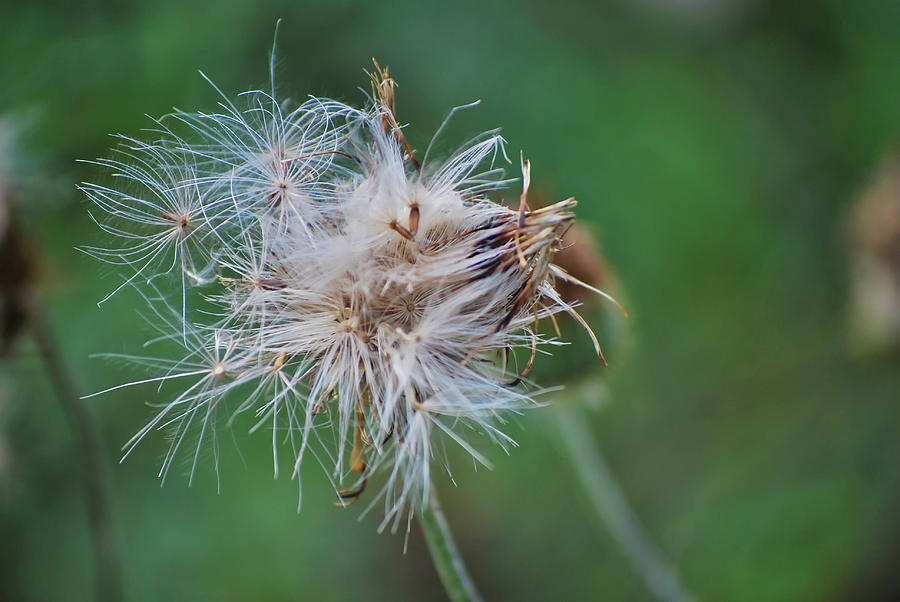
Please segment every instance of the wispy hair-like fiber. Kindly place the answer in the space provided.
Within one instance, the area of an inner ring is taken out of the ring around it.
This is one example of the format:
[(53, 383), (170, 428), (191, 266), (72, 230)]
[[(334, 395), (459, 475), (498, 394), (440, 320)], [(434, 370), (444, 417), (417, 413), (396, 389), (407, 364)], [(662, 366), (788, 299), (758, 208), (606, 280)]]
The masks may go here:
[[(504, 176), (505, 142), (497, 131), (481, 134), (440, 160), (431, 143), (420, 161), (393, 112), (394, 81), (376, 64), (369, 104), (362, 109), (315, 97), (297, 105), (275, 99), (275, 92), (251, 91), (232, 101), (223, 95), (217, 112), (174, 112), (156, 122), (149, 142), (123, 137), (116, 158), (95, 161), (111, 172), (113, 184), (81, 186), (96, 208), (91, 215), (115, 243), (109, 248), (87, 246), (84, 251), (126, 271), (122, 284), (138, 288), (162, 337), (181, 349), (179, 357), (126, 357), (155, 371), (155, 376), (112, 387), (98, 394), (138, 385), (156, 385), (157, 414), (126, 444), (126, 455), (151, 431), (168, 428), (171, 442), (159, 475), (165, 478), (179, 452), (189, 454), (192, 480), (205, 443), (211, 443), (218, 474), (216, 429), (247, 417), (251, 431), (270, 429), (275, 473), (279, 471), (279, 449), (288, 448), (295, 477), (310, 454), (327, 469), (342, 506), (355, 502), (375, 473), (384, 472), (383, 485), (371, 500), (384, 503), (384, 526), (397, 524), (426, 501), (433, 466), (445, 463), (444, 442), (456, 443), (481, 464), (490, 464), (474, 442), (480, 438), (507, 448), (514, 442), (502, 429), (505, 415), (534, 405), (538, 389), (526, 377), (540, 349), (559, 342), (536, 327), (539, 321), (565, 311), (585, 322), (554, 290), (555, 279), (574, 280), (551, 262), (574, 218), (572, 198), (540, 209), (528, 206), (530, 164), (522, 161), (522, 194), (512, 208), (498, 201), (511, 181)], [(191, 289), (199, 290), (205, 309), (193, 308)], [(517, 358), (525, 367), (510, 369)]]

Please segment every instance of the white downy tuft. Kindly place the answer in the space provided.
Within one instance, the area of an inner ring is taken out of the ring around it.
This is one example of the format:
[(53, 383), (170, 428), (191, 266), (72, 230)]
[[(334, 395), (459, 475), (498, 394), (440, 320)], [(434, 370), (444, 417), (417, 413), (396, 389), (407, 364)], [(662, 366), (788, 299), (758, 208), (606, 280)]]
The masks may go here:
[[(516, 209), (495, 201), (508, 182), (494, 163), (505, 156), (503, 139), (493, 131), (476, 138), (440, 162), (428, 151), (420, 164), (393, 113), (393, 81), (380, 67), (374, 76), (371, 106), (363, 110), (316, 97), (294, 107), (260, 91), (243, 94), (237, 105), (224, 98), (217, 113), (174, 113), (158, 121), (153, 143), (124, 138), (119, 159), (96, 161), (113, 172), (115, 186), (84, 184), (83, 189), (99, 210), (96, 221), (116, 242), (112, 249), (91, 247), (84, 250), (105, 261), (130, 268), (124, 282), (140, 289), (163, 336), (184, 348), (178, 359), (130, 357), (160, 374), (106, 390), (151, 383), (171, 399), (126, 445), (127, 454), (149, 432), (166, 426), (174, 432), (160, 475), (165, 478), (190, 429), (200, 434), (191, 465), (192, 478), (203, 441), (215, 441), (215, 429), (247, 415), (252, 431), (270, 428), (276, 475), (280, 447), (289, 446), (295, 476), (310, 453), (329, 470), (342, 506), (356, 501), (371, 476), (383, 469), (387, 481), (373, 499), (384, 501), (385, 525), (396, 525), (425, 501), (433, 463), (444, 461), (440, 439), (458, 444), (484, 466), (490, 463), (469, 439), (479, 436), (505, 447), (513, 443), (501, 430), (504, 414), (534, 405), (535, 388), (525, 380), (539, 346), (552, 342), (539, 335), (535, 322), (558, 312), (575, 312), (553, 290), (553, 278), (566, 275), (550, 262), (573, 218), (574, 199), (535, 210), (526, 204), (530, 165), (523, 163), (523, 191)], [(188, 290), (198, 287), (211, 311), (190, 307)], [(511, 356), (527, 359), (524, 370), (509, 370)], [(177, 290), (177, 305), (165, 296)]]

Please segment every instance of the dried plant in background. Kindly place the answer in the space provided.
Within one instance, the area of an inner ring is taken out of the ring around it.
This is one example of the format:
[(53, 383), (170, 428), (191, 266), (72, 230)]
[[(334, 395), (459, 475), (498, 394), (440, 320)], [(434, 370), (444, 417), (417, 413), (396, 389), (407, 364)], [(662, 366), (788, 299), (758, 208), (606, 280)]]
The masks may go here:
[[(560, 430), (555, 432), (572, 465), (574, 475), (586, 496), (586, 501), (596, 520), (613, 539), (649, 592), (656, 599), (665, 602), (688, 602), (694, 598), (682, 582), (676, 569), (646, 531), (604, 455), (600, 443), (591, 428), (592, 410), (600, 409), (609, 396), (605, 383), (593, 375), (571, 384), (564, 391), (556, 394), (553, 400)], [(554, 259), (554, 263), (579, 280), (599, 289), (613, 290), (618, 298), (621, 293), (615, 272), (588, 229), (577, 224), (568, 230)], [(563, 281), (556, 286), (561, 296), (567, 303), (579, 303), (591, 310), (600, 297), (586, 294), (586, 288)], [(608, 337), (615, 348), (621, 351), (626, 333), (620, 328), (611, 328)], [(603, 312), (609, 319), (618, 319), (626, 315), (621, 305), (618, 312)], [(565, 333), (565, 322), (561, 326)]]
[(850, 260), (850, 292), (849, 321), (851, 342), (858, 351), (900, 350), (900, 152), (887, 157), (853, 206), (849, 218)]
[[(7, 176), (7, 159), (18, 150), (16, 139), (18, 133), (10, 123), (0, 120), (0, 311), (0, 357), (8, 355), (19, 336), (30, 333), (35, 341), (42, 366), (47, 373), (73, 434), (81, 469), (82, 486), (94, 556), (94, 573), (96, 598), (103, 602), (116, 602), (124, 598), (122, 564), (108, 481), (98, 434), (88, 411), (81, 400), (53, 329), (51, 320), (38, 288), (36, 248), (29, 244), (17, 219), (13, 184)], [(0, 455), (6, 451), (0, 447)]]

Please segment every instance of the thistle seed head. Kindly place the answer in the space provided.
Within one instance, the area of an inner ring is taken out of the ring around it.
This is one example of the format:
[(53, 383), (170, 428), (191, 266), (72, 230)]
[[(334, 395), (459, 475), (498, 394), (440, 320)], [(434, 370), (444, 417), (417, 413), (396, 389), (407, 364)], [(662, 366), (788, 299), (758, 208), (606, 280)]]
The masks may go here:
[[(440, 162), (427, 151), (420, 162), (394, 115), (394, 81), (379, 67), (373, 79), (373, 98), (365, 110), (316, 97), (294, 108), (261, 91), (244, 93), (245, 109), (224, 98), (217, 113), (175, 113), (158, 121), (152, 143), (123, 138), (119, 159), (96, 161), (111, 170), (120, 186), (83, 185), (99, 211), (98, 224), (118, 242), (114, 249), (88, 248), (87, 253), (130, 270), (124, 282), (141, 289), (163, 338), (173, 341), (184, 351), (180, 358), (130, 357), (159, 371), (158, 376), (107, 389), (153, 382), (168, 399), (157, 414), (128, 444), (128, 451), (153, 429), (165, 427), (175, 432), (160, 475), (164, 478), (190, 431), (200, 431), (190, 474), (195, 471), (201, 443), (216, 437), (216, 427), (252, 413), (253, 430), (270, 429), (276, 475), (279, 450), (288, 445), (294, 476), (311, 453), (329, 471), (342, 506), (356, 501), (371, 476), (383, 470), (386, 482), (372, 500), (383, 500), (386, 526), (425, 501), (433, 462), (443, 462), (441, 440), (454, 441), (484, 465), (488, 461), (469, 439), (479, 433), (505, 447), (513, 442), (501, 429), (504, 414), (534, 405), (535, 387), (525, 380), (538, 348), (558, 341), (541, 334), (535, 323), (558, 312), (577, 313), (555, 292), (554, 280), (570, 278), (551, 261), (574, 217), (572, 199), (532, 210), (527, 203), (530, 164), (523, 161), (523, 186), (518, 207), (510, 208), (491, 199), (509, 184), (495, 164), (505, 158), (504, 141), (495, 131), (480, 135)], [(198, 311), (186, 290), (196, 287), (216, 311)], [(508, 362), (511, 357), (529, 358), (524, 370), (510, 370)]]

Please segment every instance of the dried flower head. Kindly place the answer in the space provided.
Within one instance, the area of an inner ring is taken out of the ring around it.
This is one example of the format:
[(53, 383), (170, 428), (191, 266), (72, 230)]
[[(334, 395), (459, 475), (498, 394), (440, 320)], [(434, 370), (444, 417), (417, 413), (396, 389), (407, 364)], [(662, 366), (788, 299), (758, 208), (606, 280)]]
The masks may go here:
[[(159, 375), (110, 389), (153, 382), (173, 397), (127, 445), (128, 453), (150, 430), (172, 428), (172, 442), (160, 474), (164, 478), (191, 431), (200, 435), (193, 449), (192, 478), (205, 440), (215, 441), (217, 425), (252, 413), (254, 429), (270, 428), (276, 475), (280, 447), (289, 445), (294, 477), (309, 453), (330, 472), (342, 506), (358, 499), (371, 475), (384, 468), (386, 483), (372, 500), (384, 499), (385, 525), (417, 507), (427, 495), (433, 461), (440, 460), (442, 439), (455, 442), (483, 464), (488, 462), (468, 439), (479, 432), (504, 447), (513, 442), (500, 428), (504, 413), (534, 405), (535, 388), (524, 381), (540, 346), (557, 342), (539, 333), (535, 323), (564, 310), (584, 322), (553, 288), (554, 279), (575, 280), (551, 262), (574, 218), (572, 198), (535, 210), (527, 202), (531, 165), (522, 163), (523, 187), (517, 207), (508, 208), (490, 198), (510, 183), (494, 164), (505, 157), (503, 139), (494, 131), (477, 137), (443, 160), (433, 159), (430, 145), (420, 161), (407, 141), (394, 113), (394, 80), (376, 64), (371, 102), (364, 110), (316, 97), (294, 108), (275, 99), (274, 91), (243, 94), (244, 109), (224, 99), (217, 113), (175, 113), (159, 121), (156, 140), (149, 143), (123, 138), (120, 159), (97, 161), (121, 180), (121, 187), (82, 186), (104, 216), (96, 221), (121, 243), (113, 249), (86, 249), (101, 259), (132, 268), (126, 282), (142, 290), (163, 338), (176, 343), (183, 352), (178, 358), (130, 358), (159, 371)], [(195, 308), (190, 288), (198, 288), (214, 310)], [(507, 368), (514, 356), (525, 365), (520, 371)]]

